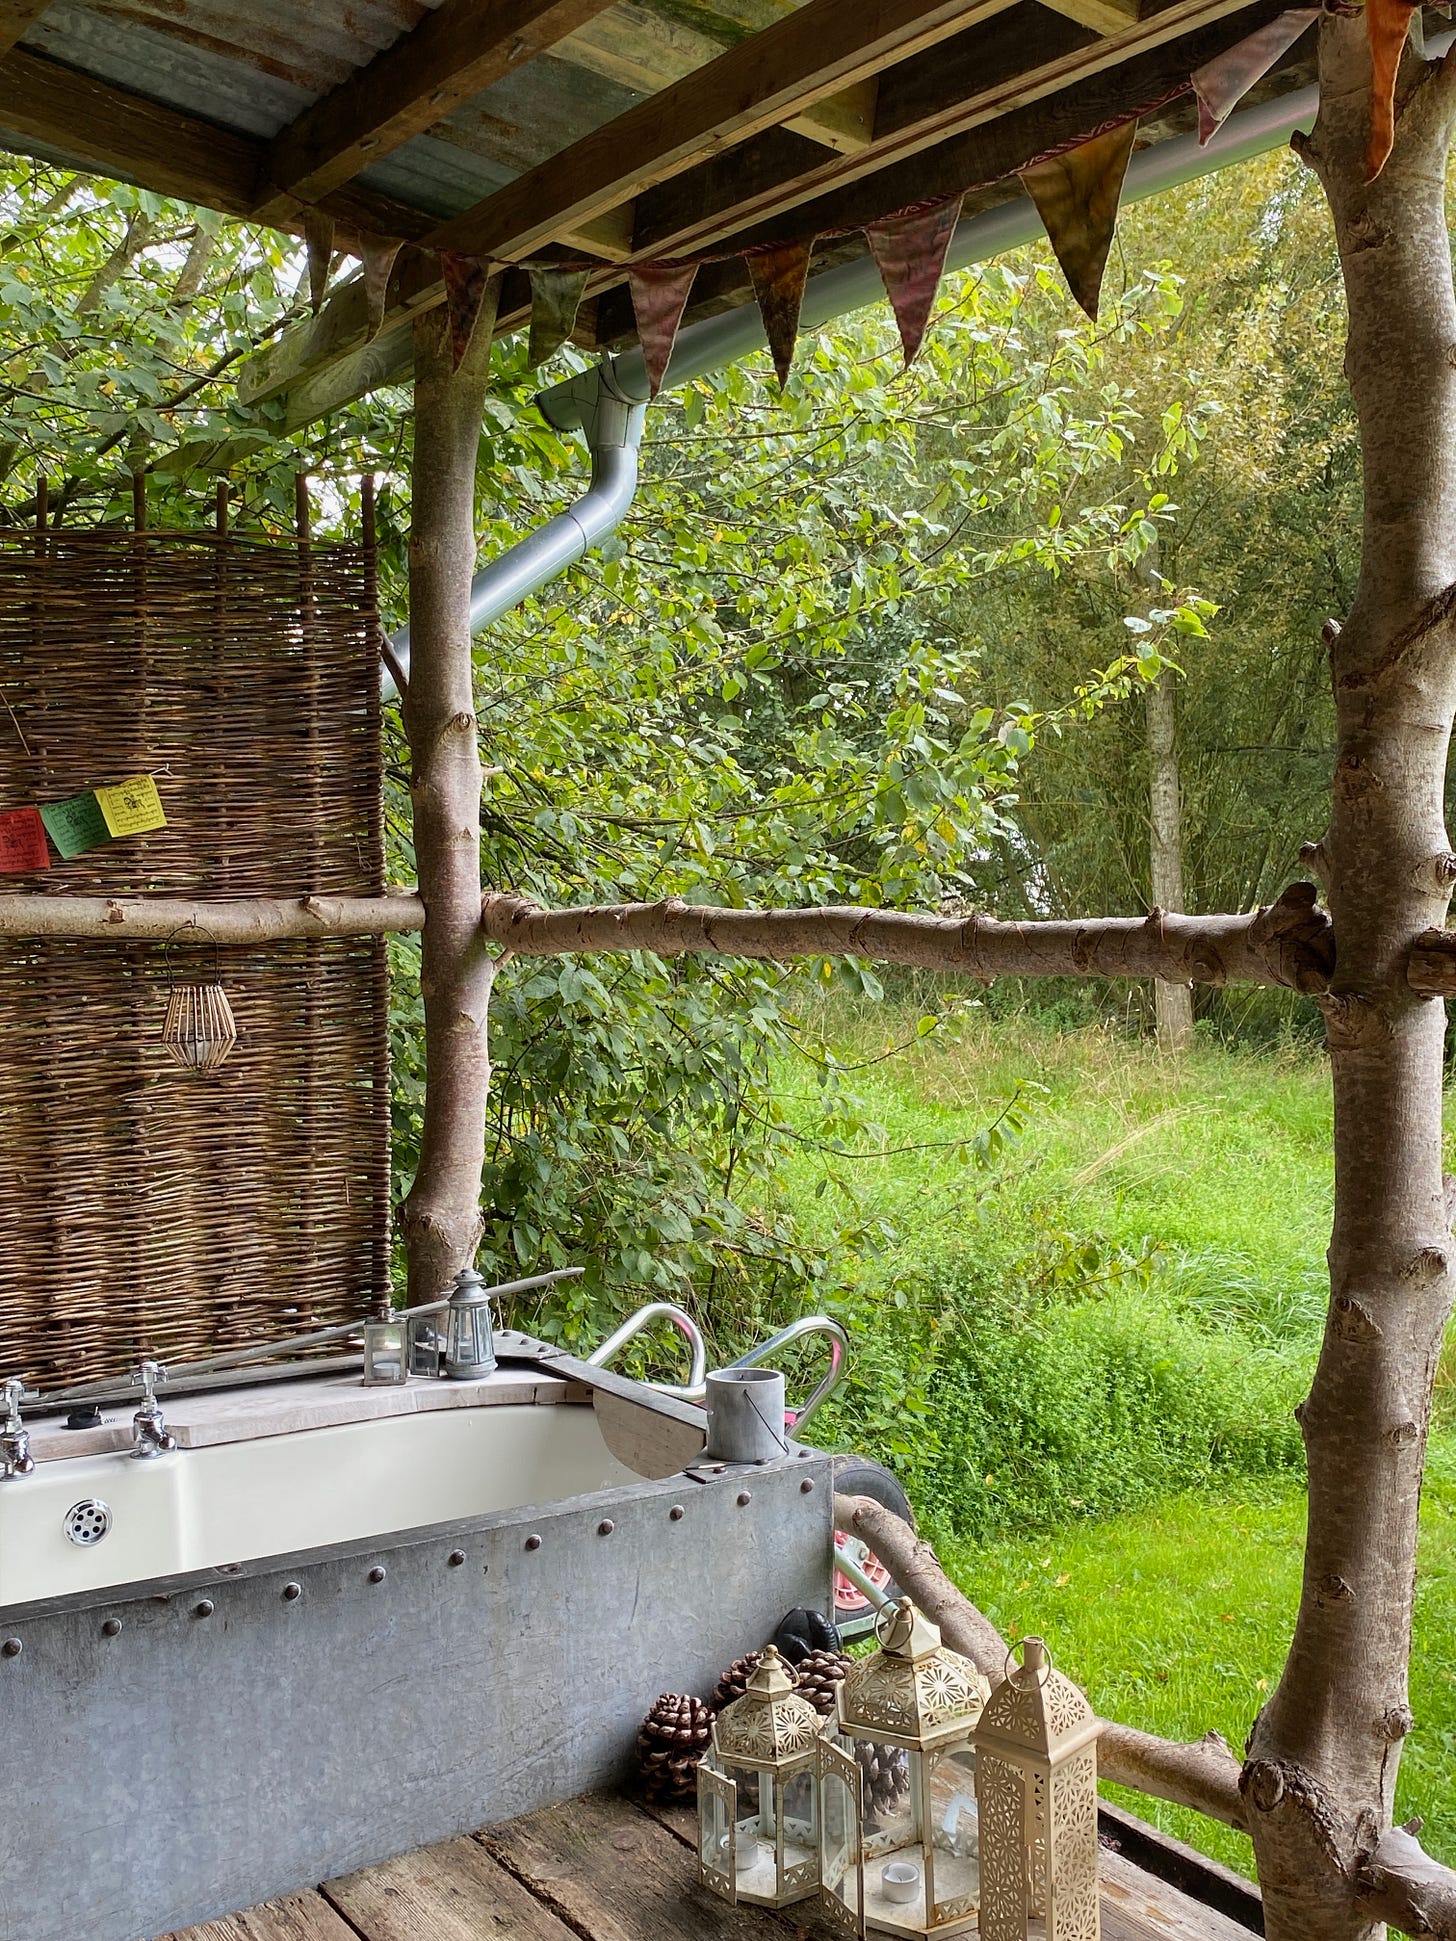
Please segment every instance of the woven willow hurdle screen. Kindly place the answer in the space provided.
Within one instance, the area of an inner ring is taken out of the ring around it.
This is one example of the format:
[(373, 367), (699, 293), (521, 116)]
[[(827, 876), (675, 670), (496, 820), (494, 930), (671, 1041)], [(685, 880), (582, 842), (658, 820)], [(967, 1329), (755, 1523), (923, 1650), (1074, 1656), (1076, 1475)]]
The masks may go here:
[[(236, 1049), (216, 1073), (196, 1076), (175, 1063), (161, 1041), (170, 978), (211, 981), (214, 952), (207, 943), (0, 939), (0, 1370), (46, 1387), (127, 1371), (146, 1354), (177, 1360), (354, 1317), (386, 1299), (388, 1274), (389, 1128), (384, 944), (336, 938), (222, 949), (215, 958), (239, 1027)], [(50, 803), (142, 773), (156, 777), (167, 826), (109, 842), (41, 871), (0, 875), (0, 892), (247, 896), (377, 892), (383, 877), (377, 633), (372, 554), (364, 548), (184, 534), (93, 531), (0, 536), (0, 811)]]

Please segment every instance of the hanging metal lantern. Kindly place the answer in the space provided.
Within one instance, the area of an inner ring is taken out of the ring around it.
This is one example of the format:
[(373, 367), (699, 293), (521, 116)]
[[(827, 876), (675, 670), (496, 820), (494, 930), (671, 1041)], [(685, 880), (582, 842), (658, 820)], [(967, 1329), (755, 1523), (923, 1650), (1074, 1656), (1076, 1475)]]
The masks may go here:
[(810, 1702), (795, 1691), (796, 1679), (772, 1644), (764, 1649), (741, 1697), (724, 1708), (714, 1721), (711, 1746), (698, 1767), (699, 1875), (703, 1884), (720, 1898), (778, 1908), (813, 1897), (819, 1889), (819, 1778), (817, 1753), (822, 1720)]
[(943, 1646), (938, 1628), (908, 1598), (882, 1608), (876, 1623), (879, 1650), (852, 1664), (837, 1693), (836, 1731), (832, 1740), (881, 1773), (898, 1752), (905, 1762), (905, 1785), (872, 1788), (863, 1805), (861, 1878), (857, 1910), (851, 1877), (838, 1896), (845, 1911), (858, 1913), (858, 1929), (915, 1937), (958, 1934), (976, 1925), (980, 1893), (974, 1735), (990, 1686), (972, 1662)]
[[(169, 983), (168, 999), (161, 1037), (171, 1055), (181, 1066), (201, 1074), (217, 1070), (230, 1054), (238, 1038), (237, 1027), (228, 997), (220, 981), (220, 958), (216, 939), (189, 923), (172, 933), (163, 949)], [(169, 954), (173, 942), (187, 929), (198, 930), (199, 937), (206, 936), (213, 946), (213, 980), (209, 983), (178, 983), (174, 977)]]
[(985, 1941), (1025, 1941), (1034, 1932), (1039, 1941), (1098, 1941), (1101, 1926), (1098, 1866), (1096, 1739), (1101, 1727), (1084, 1694), (1053, 1667), (1042, 1639), (1026, 1637), (1020, 1666), (1009, 1655), (1007, 1677), (992, 1692), (976, 1732), (976, 1790), (980, 1815), (982, 1901), (980, 1923)]

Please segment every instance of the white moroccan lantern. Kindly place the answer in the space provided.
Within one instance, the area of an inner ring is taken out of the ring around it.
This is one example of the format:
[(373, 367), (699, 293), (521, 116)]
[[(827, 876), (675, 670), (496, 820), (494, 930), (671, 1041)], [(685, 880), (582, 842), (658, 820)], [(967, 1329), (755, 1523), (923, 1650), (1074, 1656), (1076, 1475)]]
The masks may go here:
[(938, 1628), (906, 1598), (881, 1610), (877, 1623), (878, 1651), (852, 1664), (837, 1693), (837, 1730), (830, 1744), (843, 1746), (877, 1776), (863, 1795), (858, 1929), (915, 1937), (956, 1935), (976, 1926), (980, 1887), (974, 1735), (990, 1686), (974, 1664), (943, 1646)]
[(1098, 1941), (1101, 1932), (1098, 1863), (1096, 1739), (1101, 1727), (1082, 1691), (1053, 1668), (1043, 1640), (1027, 1636), (1020, 1666), (1008, 1658), (1008, 1674), (990, 1697), (975, 1734), (977, 1754), (976, 1786), (981, 1828), (981, 1933), (988, 1941)]
[(816, 1896), (820, 1885), (819, 1743), (821, 1720), (813, 1705), (796, 1691), (796, 1679), (774, 1646), (765, 1647), (741, 1697), (725, 1707), (714, 1722), (711, 1747), (698, 1767), (699, 1875), (703, 1884), (721, 1898), (777, 1908)]

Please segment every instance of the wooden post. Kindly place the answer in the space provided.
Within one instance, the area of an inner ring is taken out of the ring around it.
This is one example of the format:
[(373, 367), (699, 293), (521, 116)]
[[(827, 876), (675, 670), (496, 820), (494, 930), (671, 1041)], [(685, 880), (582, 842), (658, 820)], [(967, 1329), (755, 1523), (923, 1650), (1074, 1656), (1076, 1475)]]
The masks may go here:
[(480, 805), (482, 774), (474, 709), (469, 594), (475, 564), (474, 497), (476, 455), (488, 377), (488, 358), (468, 359), (454, 370), (447, 316), (437, 308), (415, 324), (415, 404), (410, 547), (411, 674), (401, 713), (411, 753), (411, 790), (420, 893), (425, 909), (421, 973), (424, 1010), (427, 1087), (419, 1166), (399, 1218), (407, 1254), (409, 1299), (416, 1304), (440, 1295), (460, 1268), (472, 1261), (482, 1228), (479, 1207), (490, 1074), (487, 1016), (494, 966), (480, 928)]
[[(1166, 668), (1146, 691), (1145, 702), (1150, 764), (1150, 887), (1154, 906), (1165, 911), (1185, 911), (1181, 821), (1181, 797), (1176, 738), (1176, 705), (1172, 671)], [(1193, 1036), (1192, 990), (1188, 983), (1159, 980), (1154, 984), (1158, 1046), (1174, 1054), (1189, 1049)]]

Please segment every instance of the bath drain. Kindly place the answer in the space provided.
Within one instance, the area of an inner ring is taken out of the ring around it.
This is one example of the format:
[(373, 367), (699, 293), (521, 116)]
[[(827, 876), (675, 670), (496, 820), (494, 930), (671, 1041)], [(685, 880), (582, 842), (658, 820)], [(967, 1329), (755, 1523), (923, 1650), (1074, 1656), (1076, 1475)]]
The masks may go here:
[(82, 1547), (90, 1547), (101, 1542), (111, 1528), (112, 1514), (108, 1505), (99, 1499), (86, 1499), (72, 1506), (66, 1514), (63, 1527), (69, 1542)]

